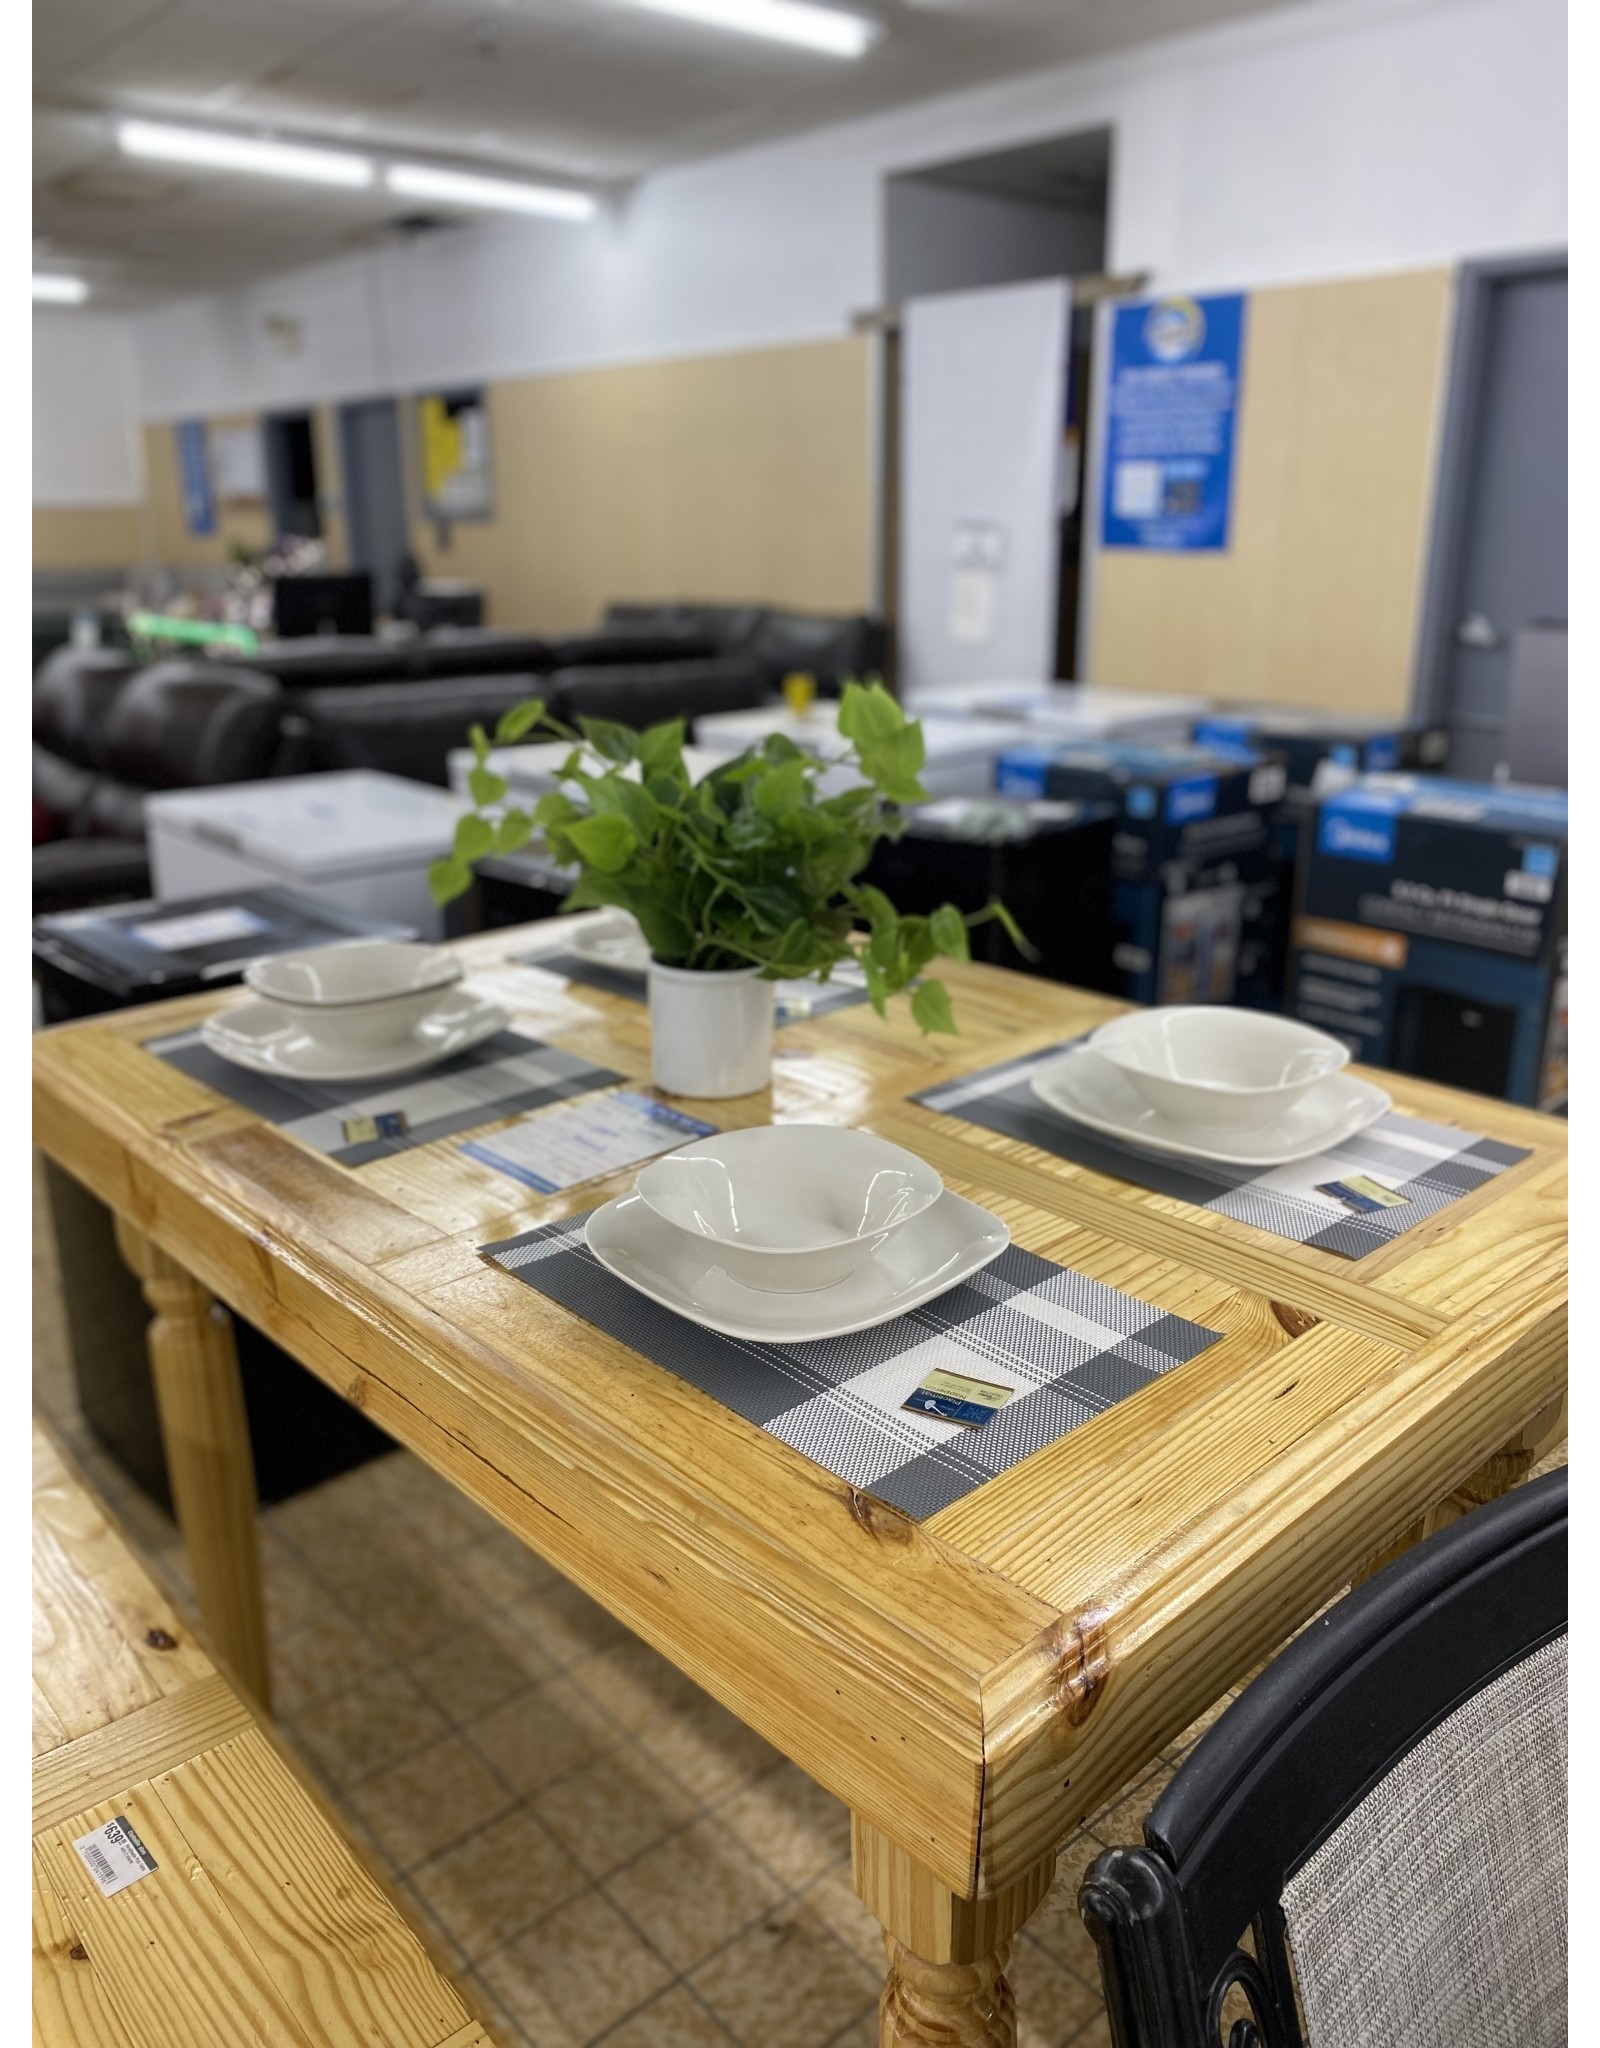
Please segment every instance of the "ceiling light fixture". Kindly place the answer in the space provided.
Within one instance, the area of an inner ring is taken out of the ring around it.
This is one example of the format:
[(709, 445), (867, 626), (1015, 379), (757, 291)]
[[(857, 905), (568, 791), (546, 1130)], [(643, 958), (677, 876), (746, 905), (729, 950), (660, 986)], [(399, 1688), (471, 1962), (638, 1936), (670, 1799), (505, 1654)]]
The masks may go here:
[(88, 298), (88, 285), (82, 278), (66, 274), (34, 272), (32, 276), (32, 299), (36, 302), (64, 305), (82, 304)]
[(130, 120), (117, 124), (117, 141), (123, 152), (139, 157), (189, 163), (218, 169), (358, 189), (370, 187), (375, 180), (372, 160), (359, 155), (221, 131)]
[(709, 26), (783, 42), (837, 58), (858, 59), (883, 36), (882, 24), (870, 19), (798, 0), (632, 0), (632, 4)]
[(387, 189), (406, 197), (484, 209), (514, 211), (571, 220), (587, 220), (597, 212), (597, 202), (592, 194), (571, 188), (500, 179), (423, 164), (399, 163), (388, 166), (383, 178)]

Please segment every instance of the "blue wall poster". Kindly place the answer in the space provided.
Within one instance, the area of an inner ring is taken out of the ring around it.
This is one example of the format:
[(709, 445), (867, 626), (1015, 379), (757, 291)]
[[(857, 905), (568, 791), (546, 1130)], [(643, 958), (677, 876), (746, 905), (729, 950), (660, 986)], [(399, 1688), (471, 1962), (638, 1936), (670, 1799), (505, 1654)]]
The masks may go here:
[(1102, 545), (1161, 551), (1223, 550), (1228, 546), (1234, 441), (1245, 305), (1244, 294), (1199, 298), (1177, 297), (1117, 307), (1114, 318), (1108, 400)]
[(190, 420), (177, 423), (176, 436), (185, 524), (192, 535), (210, 535), (216, 531), (216, 511), (210, 472), (207, 429), (204, 420)]

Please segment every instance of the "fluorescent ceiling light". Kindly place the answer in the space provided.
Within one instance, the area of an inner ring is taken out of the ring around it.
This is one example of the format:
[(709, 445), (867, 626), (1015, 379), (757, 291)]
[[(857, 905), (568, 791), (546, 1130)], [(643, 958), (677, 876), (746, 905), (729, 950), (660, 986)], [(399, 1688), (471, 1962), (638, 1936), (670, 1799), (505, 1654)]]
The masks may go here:
[(598, 204), (591, 194), (576, 189), (501, 179), (421, 164), (399, 163), (387, 167), (384, 181), (388, 189), (403, 196), (479, 208), (540, 214), (571, 220), (586, 220), (595, 214)]
[(861, 57), (883, 34), (881, 23), (802, 0), (634, 0), (632, 4), (709, 26), (771, 39), (835, 57), (852, 59)]
[(348, 152), (329, 150), (232, 133), (132, 120), (119, 123), (116, 138), (123, 151), (135, 156), (195, 164), (213, 168), (358, 189), (371, 186), (375, 177), (371, 159)]
[(71, 275), (34, 272), (32, 276), (32, 299), (36, 302), (69, 305), (81, 304), (88, 298), (88, 287), (84, 279)]

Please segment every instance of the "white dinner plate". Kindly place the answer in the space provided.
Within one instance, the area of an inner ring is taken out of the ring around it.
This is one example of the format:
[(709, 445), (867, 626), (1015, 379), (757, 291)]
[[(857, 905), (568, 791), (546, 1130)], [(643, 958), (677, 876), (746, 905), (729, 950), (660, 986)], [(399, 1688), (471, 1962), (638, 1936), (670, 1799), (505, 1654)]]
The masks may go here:
[(200, 1028), (203, 1041), (215, 1053), (234, 1064), (270, 1075), (321, 1083), (387, 1079), (427, 1069), (484, 1041), (509, 1025), (509, 1013), (500, 1005), (463, 988), (444, 991), (402, 1044), (371, 1051), (324, 1047), (311, 1037), (300, 1022), (269, 1001), (250, 1002), (207, 1018)]
[(1011, 1241), (1007, 1225), (992, 1213), (947, 1190), (931, 1207), (899, 1229), (868, 1264), (831, 1288), (800, 1294), (761, 1293), (732, 1280), (717, 1262), (715, 1247), (661, 1220), (636, 1193), (610, 1201), (591, 1215), (584, 1229), (587, 1245), (598, 1261), (617, 1277), (662, 1306), (719, 1333), (753, 1342), (802, 1342), (834, 1337), (873, 1327), (940, 1295), (995, 1259)]
[(650, 949), (636, 920), (629, 914), (620, 910), (609, 913), (604, 919), (586, 923), (570, 933), (565, 949), (595, 964), (623, 972), (645, 974), (651, 963)]
[(1355, 1136), (1392, 1107), (1392, 1100), (1381, 1088), (1343, 1073), (1329, 1077), (1265, 1125), (1238, 1131), (1172, 1121), (1151, 1107), (1117, 1069), (1086, 1045), (1068, 1051), (1030, 1076), (1031, 1089), (1045, 1105), (1080, 1125), (1147, 1150), (1226, 1165), (1272, 1167), (1315, 1156)]

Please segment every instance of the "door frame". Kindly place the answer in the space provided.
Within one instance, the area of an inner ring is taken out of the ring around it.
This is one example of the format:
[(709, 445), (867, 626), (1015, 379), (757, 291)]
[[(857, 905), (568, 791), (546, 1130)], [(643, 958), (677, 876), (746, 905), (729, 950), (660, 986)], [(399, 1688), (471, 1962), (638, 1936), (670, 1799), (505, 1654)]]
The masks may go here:
[(1431, 525), (1413, 672), (1412, 715), (1421, 723), (1448, 719), (1448, 673), (1455, 621), (1452, 615), (1468, 527), (1468, 493), (1476, 444), (1473, 430), (1488, 376), (1491, 303), (1496, 288), (1512, 280), (1568, 272), (1568, 251), (1563, 247), (1523, 255), (1465, 261), (1457, 267), (1455, 312), (1440, 425)]

